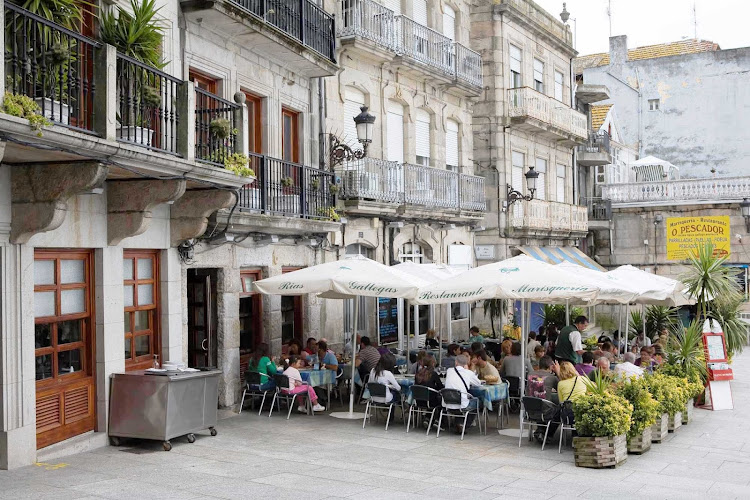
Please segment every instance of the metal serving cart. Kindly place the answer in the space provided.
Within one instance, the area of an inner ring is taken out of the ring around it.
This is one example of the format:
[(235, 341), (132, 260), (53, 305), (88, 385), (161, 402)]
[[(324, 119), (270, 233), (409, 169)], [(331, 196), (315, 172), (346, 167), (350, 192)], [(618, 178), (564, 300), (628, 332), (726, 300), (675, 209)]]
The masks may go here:
[(150, 373), (145, 371), (112, 374), (111, 383), (109, 436), (113, 445), (118, 445), (121, 438), (133, 438), (161, 440), (165, 451), (170, 451), (172, 447), (170, 440), (180, 436), (187, 436), (188, 442), (192, 443), (196, 440), (194, 433), (208, 428), (214, 437), (217, 433), (215, 427), (217, 419), (219, 370), (196, 372), (181, 372), (171, 371)]

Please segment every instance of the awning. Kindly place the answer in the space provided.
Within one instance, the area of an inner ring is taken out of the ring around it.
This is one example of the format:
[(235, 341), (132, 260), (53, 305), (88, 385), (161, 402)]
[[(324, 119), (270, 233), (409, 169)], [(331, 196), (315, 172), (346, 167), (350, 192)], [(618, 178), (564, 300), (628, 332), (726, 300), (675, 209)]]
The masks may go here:
[(540, 260), (555, 265), (561, 262), (566, 261), (598, 271), (606, 271), (605, 269), (577, 248), (576, 247), (518, 246), (516, 248), (525, 254), (535, 259)]

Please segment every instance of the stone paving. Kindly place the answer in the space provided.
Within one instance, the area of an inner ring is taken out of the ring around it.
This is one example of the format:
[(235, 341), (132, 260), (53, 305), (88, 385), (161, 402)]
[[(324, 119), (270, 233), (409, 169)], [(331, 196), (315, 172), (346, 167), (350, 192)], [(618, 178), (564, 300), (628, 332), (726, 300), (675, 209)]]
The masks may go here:
[(642, 456), (631, 455), (618, 469), (593, 470), (574, 467), (572, 449), (568, 447), (559, 455), (556, 445), (541, 451), (540, 446), (525, 440), (519, 449), (517, 433), (500, 434), (491, 426), (488, 436), (480, 436), (474, 427), (462, 442), (452, 433), (426, 436), (421, 432), (405, 433), (400, 421), (385, 432), (382, 420), (361, 430), (361, 422), (339, 420), (320, 414), (313, 417), (295, 415), (288, 421), (276, 414), (270, 419), (245, 410), (241, 415), (229, 414), (218, 423), (219, 436), (211, 437), (204, 431), (192, 445), (183, 438), (174, 440), (172, 452), (162, 452), (160, 443), (132, 443), (119, 447), (110, 447), (12, 471), (0, 471), (0, 499), (174, 499), (213, 498), (322, 499), (329, 498), (382, 499), (458, 498), (475, 499), (511, 498), (517, 499), (586, 498), (750, 498), (750, 351), (736, 357), (733, 389), (736, 410), (721, 412), (696, 410), (695, 419)]

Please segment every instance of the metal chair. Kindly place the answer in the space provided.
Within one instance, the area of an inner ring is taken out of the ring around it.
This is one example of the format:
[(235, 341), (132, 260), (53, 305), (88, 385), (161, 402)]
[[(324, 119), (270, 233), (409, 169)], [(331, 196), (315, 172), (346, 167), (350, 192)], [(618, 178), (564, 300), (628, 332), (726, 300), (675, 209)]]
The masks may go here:
[[(520, 377), (506, 376), (505, 379), (509, 384), (508, 392), (509, 396), (509, 411), (515, 411), (516, 408), (520, 408), (521, 402), (520, 382)], [(516, 404), (514, 407), (514, 400)]]
[(398, 401), (395, 396), (390, 402), (386, 402), (387, 396), (387, 389), (385, 385), (379, 383), (371, 382), (367, 384), (367, 388), (370, 394), (370, 398), (368, 399), (365, 411), (365, 415), (362, 428), (364, 429), (368, 420), (371, 416), (370, 409), (383, 409), (388, 411), (388, 416), (386, 422), (385, 430), (388, 430), (392, 412), (394, 407), (400, 406), (402, 413), (402, 419), (404, 418), (405, 412), (399, 391), (398, 396)]
[[(569, 400), (565, 400), (560, 405), (560, 412), (559, 417), (560, 425), (559, 429), (560, 437), (558, 452), (561, 453), (561, 449), (564, 437), (565, 431), (576, 431), (573, 419), (572, 402)], [(567, 445), (567, 438), (566, 443)]]
[(529, 431), (529, 441), (533, 439), (532, 431), (543, 426), (545, 429), (544, 441), (542, 444), (542, 450), (544, 450), (550, 425), (553, 421), (557, 408), (555, 404), (549, 401), (540, 398), (532, 397), (523, 397), (521, 406), (520, 417), (519, 447), (521, 446), (521, 442), (524, 432), (525, 425)]
[(481, 427), (482, 421), (479, 415), (479, 402), (477, 398), (469, 394), (468, 397), (470, 401), (477, 401), (476, 408), (462, 407), (462, 392), (456, 389), (444, 389), (440, 391), (442, 402), (442, 406), (438, 423), (437, 433), (436, 437), (439, 437), (443, 416), (445, 415), (451, 418), (457, 417), (459, 418), (463, 417), (463, 424), (461, 436), (461, 440), (463, 440), (466, 428), (467, 419), (470, 414), (475, 414), (481, 435), (482, 430)]
[(274, 404), (283, 398), (288, 406), (288, 411), (287, 420), (289, 419), (296, 400), (298, 396), (304, 400), (308, 416), (311, 412), (311, 403), (307, 392), (299, 393), (291, 393), (289, 389), (289, 379), (286, 375), (280, 374), (274, 374), (273, 378), (276, 385), (276, 389), (269, 413), (270, 418)]
[(239, 413), (241, 413), (243, 408), (246, 395), (251, 396), (251, 408), (254, 408), (255, 398), (262, 395), (262, 399), (258, 415), (262, 414), (263, 407), (267, 394), (275, 391), (275, 387), (264, 390), (260, 388), (263, 384), (261, 375), (259, 372), (247, 371), (244, 376), (245, 382), (245, 387), (243, 391), (242, 399), (240, 404)]
[[(343, 405), (343, 396), (342, 391), (340, 386), (342, 377), (345, 371), (340, 367), (338, 367), (336, 375), (336, 382), (333, 386), (332, 390), (338, 393), (340, 404)], [(329, 395), (329, 400), (334, 396)]]
[(420, 415), (430, 414), (430, 418), (426, 434), (428, 436), (436, 413), (441, 406), (441, 396), (440, 392), (432, 388), (420, 385), (412, 385), (411, 390), (412, 403), (409, 408), (409, 414), (406, 431), (409, 432), (412, 420), (412, 414), (416, 412), (415, 419), (415, 424)]

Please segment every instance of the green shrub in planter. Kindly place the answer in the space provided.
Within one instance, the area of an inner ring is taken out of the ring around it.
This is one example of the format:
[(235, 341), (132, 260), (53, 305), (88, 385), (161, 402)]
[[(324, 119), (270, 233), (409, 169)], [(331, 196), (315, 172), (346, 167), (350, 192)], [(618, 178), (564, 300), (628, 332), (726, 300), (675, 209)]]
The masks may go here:
[[(647, 382), (642, 378), (634, 378), (632, 377), (619, 384), (616, 390), (616, 394), (627, 400), (633, 407), (633, 412), (631, 418), (631, 424), (629, 429), (627, 435), (629, 441), (642, 435), (656, 420), (659, 415), (660, 407), (659, 403), (655, 400), (649, 391)], [(649, 431), (647, 442), (650, 445), (651, 440)]]
[(601, 437), (622, 435), (627, 433), (631, 425), (631, 416), (633, 412), (633, 407), (625, 398), (612, 394), (588, 394), (579, 398), (573, 403), (576, 431), (580, 436), (593, 437)]
[(644, 378), (649, 387), (649, 391), (659, 403), (660, 407), (659, 413), (666, 413), (673, 418), (675, 414), (683, 410), (688, 399), (686, 392), (676, 377), (674, 377), (658, 373)]

